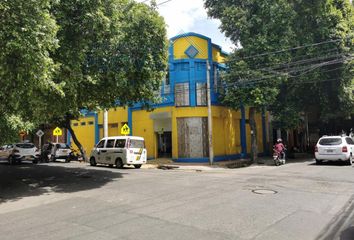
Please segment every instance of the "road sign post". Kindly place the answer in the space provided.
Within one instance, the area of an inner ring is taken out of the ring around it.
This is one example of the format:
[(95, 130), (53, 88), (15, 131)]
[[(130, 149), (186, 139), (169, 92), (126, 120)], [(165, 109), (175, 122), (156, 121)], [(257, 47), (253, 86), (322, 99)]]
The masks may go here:
[(44, 134), (45, 133), (41, 130), (38, 130), (36, 133), (36, 134), (39, 138), (39, 149), (41, 149), (41, 143), (42, 137)]
[(62, 130), (58, 127), (56, 127), (53, 131), (53, 135), (56, 136), (56, 143), (58, 143), (58, 136), (61, 136), (62, 134)]

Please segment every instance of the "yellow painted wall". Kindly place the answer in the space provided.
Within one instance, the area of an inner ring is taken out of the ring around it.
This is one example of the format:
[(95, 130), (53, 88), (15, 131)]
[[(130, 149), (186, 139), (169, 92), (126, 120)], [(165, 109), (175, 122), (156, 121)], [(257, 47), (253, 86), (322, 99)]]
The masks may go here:
[[(256, 112), (256, 120), (257, 134), (257, 138), (258, 152), (263, 152), (263, 136), (262, 121), (262, 117), (261, 113)], [(251, 136), (250, 125), (248, 124), (246, 124), (246, 131), (247, 153), (250, 153), (251, 149)], [(246, 116), (246, 119), (249, 119), (249, 112), (247, 107), (245, 112)]]
[[(112, 108), (108, 110), (108, 122), (109, 124), (114, 123), (128, 122), (128, 109), (126, 108), (120, 107), (116, 108), (117, 109)], [(103, 111), (102, 111), (98, 113), (98, 122), (99, 124), (103, 124)], [(121, 127), (120, 125), (119, 128)]]
[[(78, 139), (81, 143), (87, 155), (89, 155), (95, 143), (95, 121), (94, 117), (84, 117), (79, 120), (81, 121), (72, 121), (71, 124), (74, 131), (75, 132)], [(74, 149), (78, 149), (74, 142), (72, 141), (71, 140), (72, 146)], [(85, 127), (81, 125), (82, 121), (86, 123)], [(94, 124), (89, 126), (88, 122), (93, 122)], [(78, 126), (74, 126), (77, 122)]]
[(132, 135), (137, 136), (144, 137), (145, 141), (145, 143), (148, 155), (148, 158), (154, 158), (157, 156), (156, 149), (156, 139), (153, 127), (153, 120), (149, 118), (150, 114), (151, 113), (141, 110), (143, 111), (133, 111), (132, 114), (132, 120), (133, 118), (132, 127)]
[[(165, 108), (160, 108), (156, 109), (152, 112), (147, 112), (146, 110), (134, 111), (132, 113), (132, 120), (133, 118), (132, 127), (132, 134), (135, 136), (139, 136), (144, 137), (147, 151), (148, 153), (148, 158), (156, 158), (157, 156), (157, 137), (155, 132), (154, 131), (154, 120), (150, 118), (150, 114), (154, 113), (167, 112), (172, 112), (173, 107), (163, 107)], [(174, 137), (172, 136), (172, 146), (177, 146), (174, 142)], [(176, 132), (172, 125), (172, 134)], [(175, 147), (172, 148), (175, 149)]]
[[(172, 158), (178, 158), (178, 143), (177, 118), (186, 117), (207, 117), (208, 112), (206, 107), (166, 107), (156, 109), (152, 112), (148, 112), (144, 110), (132, 112), (132, 134), (136, 136), (143, 136), (145, 140), (149, 158), (157, 158), (157, 138), (154, 129), (154, 122), (150, 117), (150, 113), (171, 112), (172, 124)], [(214, 155), (219, 156), (232, 155), (241, 153), (240, 126), (241, 112), (233, 110), (224, 107), (212, 106), (213, 126), (213, 135)], [(84, 147), (85, 151), (89, 154), (94, 144), (95, 134), (95, 125), (88, 125), (88, 121), (94, 121), (94, 117), (85, 117), (78, 121), (72, 121), (73, 128)], [(115, 136), (120, 135), (120, 130), (123, 122), (128, 122), (128, 116), (127, 109), (120, 108), (115, 111), (113, 109), (109, 110), (109, 136)], [(261, 113), (257, 113), (256, 117), (259, 153), (263, 151), (263, 134)], [(246, 129), (247, 151), (249, 153), (251, 149), (250, 126), (246, 123)], [(99, 113), (99, 124), (103, 124), (103, 113)], [(118, 128), (111, 128), (111, 123), (118, 123)], [(103, 128), (100, 128), (100, 139), (103, 135)], [(86, 122), (85, 126), (80, 125), (82, 121)], [(246, 117), (248, 120), (248, 109), (246, 109)], [(74, 123), (78, 123), (78, 126), (74, 126)]]
[[(219, 156), (230, 155), (234, 154), (241, 153), (240, 132), (240, 123), (241, 115), (239, 111), (235, 111), (224, 107), (212, 106), (213, 126), (213, 137), (214, 155)], [(178, 149), (177, 128), (177, 118), (184, 117), (207, 117), (208, 112), (207, 107), (189, 107), (185, 108), (173, 108), (172, 115), (172, 136), (173, 148), (172, 152), (173, 158), (178, 158)]]
[(212, 49), (213, 61), (216, 62), (221, 63), (225, 63), (226, 59), (226, 56), (220, 52), (220, 49), (213, 47)]
[(241, 153), (240, 128), (240, 123), (241, 115), (239, 111), (232, 110), (222, 107), (214, 107), (214, 116), (218, 116), (217, 118), (213, 117), (213, 136), (214, 152), (216, 156), (230, 155), (237, 154)]
[(108, 129), (108, 136), (119, 136), (120, 134), (120, 129), (121, 127), (118, 123), (118, 127), (115, 126), (111, 124), (109, 124)]
[(188, 37), (183, 37), (175, 40), (173, 46), (173, 54), (175, 59), (186, 59), (190, 58), (185, 54), (185, 52), (189, 47), (189, 46), (193, 45), (199, 52), (195, 57), (195, 58), (200, 59), (207, 59), (208, 57), (208, 41), (204, 39), (194, 36), (186, 36)]
[[(108, 136), (119, 136), (122, 134), (120, 134), (123, 122), (128, 122), (128, 108), (119, 107), (117, 108), (112, 108), (108, 110)], [(98, 123), (99, 125), (103, 125), (103, 111), (102, 111), (98, 113)], [(99, 129), (99, 139), (103, 138), (104, 133), (103, 132), (103, 127), (102, 127), (100, 128)], [(113, 129), (112, 124), (118, 124), (118, 128), (114, 128)]]

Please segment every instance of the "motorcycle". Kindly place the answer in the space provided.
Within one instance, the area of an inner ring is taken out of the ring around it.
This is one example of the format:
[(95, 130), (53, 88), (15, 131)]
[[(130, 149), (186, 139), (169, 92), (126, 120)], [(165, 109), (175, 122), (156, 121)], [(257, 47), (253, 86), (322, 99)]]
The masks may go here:
[(71, 149), (71, 151), (69, 155), (69, 161), (79, 161), (81, 162), (83, 158), (82, 157), (81, 153), (77, 150), (75, 149)]
[(276, 152), (278, 151), (273, 150), (273, 158), (275, 166), (284, 165), (286, 161), (285, 152), (285, 150), (281, 153)]

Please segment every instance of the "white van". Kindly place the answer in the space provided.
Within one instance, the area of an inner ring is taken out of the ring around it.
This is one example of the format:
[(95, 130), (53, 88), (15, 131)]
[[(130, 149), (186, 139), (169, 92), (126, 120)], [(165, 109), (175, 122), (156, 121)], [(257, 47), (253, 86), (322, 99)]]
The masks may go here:
[(91, 153), (90, 160), (90, 165), (94, 166), (97, 164), (105, 164), (111, 166), (115, 165), (117, 168), (121, 168), (125, 165), (134, 165), (135, 168), (141, 168), (142, 164), (146, 164), (147, 160), (147, 152), (145, 146), (144, 138), (140, 137), (132, 136), (117, 136), (111, 137), (103, 138), (94, 148)]

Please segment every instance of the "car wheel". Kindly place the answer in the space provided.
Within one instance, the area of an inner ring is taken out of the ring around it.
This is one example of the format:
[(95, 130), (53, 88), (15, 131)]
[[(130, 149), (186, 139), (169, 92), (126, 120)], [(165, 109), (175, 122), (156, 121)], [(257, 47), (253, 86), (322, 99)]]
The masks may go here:
[(14, 165), (15, 164), (15, 160), (13, 156), (9, 156), (8, 161), (8, 162), (10, 165)]
[(123, 167), (123, 163), (121, 159), (119, 157), (116, 161), (116, 168), (122, 169)]
[(317, 165), (321, 165), (322, 163), (322, 161), (321, 160), (317, 160), (316, 158), (316, 163)]
[(137, 169), (141, 168), (142, 165), (141, 164), (137, 164), (133, 166)]
[(38, 160), (33, 160), (33, 164), (37, 164), (38, 162)]
[(97, 164), (94, 157), (91, 157), (90, 160), (90, 165), (92, 166), (96, 166)]
[(353, 158), (352, 153), (347, 161), (347, 165), (352, 165)]

